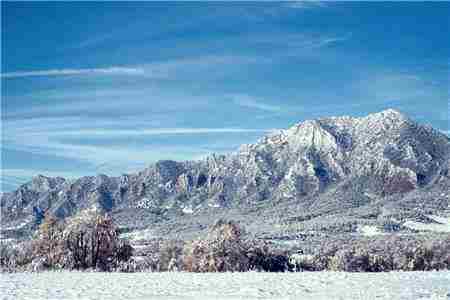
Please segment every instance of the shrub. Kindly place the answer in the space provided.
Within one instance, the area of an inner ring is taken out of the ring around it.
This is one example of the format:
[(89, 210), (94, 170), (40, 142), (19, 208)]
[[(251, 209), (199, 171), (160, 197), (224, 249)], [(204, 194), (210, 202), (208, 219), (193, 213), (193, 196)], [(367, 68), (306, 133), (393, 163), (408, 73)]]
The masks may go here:
[(227, 222), (220, 219), (210, 230), (205, 240), (199, 239), (192, 242), (186, 247), (183, 261), (185, 270), (193, 272), (216, 272), (239, 271), (247, 271), (249, 268), (249, 260), (247, 256), (247, 248), (245, 243), (242, 239), (242, 231), (238, 224), (231, 221)]
[(329, 265), (329, 269), (335, 271), (361, 272), (365, 272), (370, 271), (370, 255), (366, 250), (358, 248), (351, 248), (347, 249), (342, 249), (337, 251), (335, 255), (331, 259)]
[(318, 251), (318, 253), (313, 256), (312, 261), (312, 270), (315, 271), (320, 271), (325, 270), (330, 268), (331, 260), (331, 259), (336, 253), (339, 249), (338, 245), (330, 244), (331, 245), (326, 244), (326, 246)]
[(134, 272), (138, 272), (157, 271), (157, 261), (153, 260), (152, 257), (135, 256), (125, 261), (119, 261), (114, 271), (131, 273)]
[(15, 252), (12, 246), (12, 245), (5, 243), (0, 243), (0, 267), (2, 272), (9, 272), (13, 270), (15, 265)]
[(169, 240), (171, 241), (162, 241), (160, 245), (159, 251), (158, 264), (159, 265), (158, 270), (161, 271), (177, 271), (182, 269), (183, 265), (183, 257), (182, 259), (184, 244), (183, 246), (183, 242), (179, 241)]
[(271, 246), (266, 242), (253, 242), (248, 245), (247, 254), (249, 261), (249, 269), (252, 270), (270, 272), (283, 272), (289, 269), (289, 261), (287, 253), (283, 251), (277, 251), (271, 248)]
[(134, 250), (129, 241), (125, 240), (119, 240), (116, 250), (115, 256), (118, 262), (125, 262), (129, 260), (132, 257)]
[(369, 259), (369, 270), (367, 271), (374, 272), (384, 272), (393, 270), (393, 264), (392, 260), (389, 256), (385, 256), (377, 254), (370, 254)]
[(3, 272), (7, 272), (22, 271), (26, 270), (28, 265), (32, 262), (33, 258), (34, 245), (32, 241), (27, 241), (17, 244), (13, 245), (13, 244), (0, 243), (0, 270)]
[(429, 237), (392, 235), (387, 237), (382, 237), (366, 240), (356, 240), (345, 242), (339, 241), (328, 245), (319, 250), (313, 259), (313, 266), (314, 270), (327, 270), (358, 272), (378, 272), (395, 270), (412, 271), (419, 271), (450, 269), (450, 237), (436, 236)]

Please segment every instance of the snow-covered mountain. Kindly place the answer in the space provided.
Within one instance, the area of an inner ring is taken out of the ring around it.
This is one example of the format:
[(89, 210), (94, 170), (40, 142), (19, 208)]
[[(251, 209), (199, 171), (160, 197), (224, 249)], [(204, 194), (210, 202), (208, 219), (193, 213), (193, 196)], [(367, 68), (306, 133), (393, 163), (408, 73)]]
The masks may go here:
[[(288, 224), (294, 217), (298, 220), (307, 220), (342, 214), (359, 218), (390, 216), (400, 218), (405, 215), (438, 213), (449, 209), (450, 181), (450, 143), (448, 137), (428, 126), (423, 126), (394, 110), (390, 109), (360, 118), (336, 117), (305, 121), (262, 138), (256, 144), (242, 145), (237, 152), (227, 155), (212, 155), (203, 160), (182, 162), (160, 161), (138, 173), (112, 177), (101, 175), (70, 180), (39, 175), (13, 192), (1, 195), (2, 224), (10, 226), (30, 219), (30, 224), (47, 210), (59, 217), (64, 218), (91, 207), (111, 212), (125, 226), (142, 227), (159, 222), (175, 222), (184, 218), (196, 219), (215, 214), (242, 213), (242, 218), (252, 223), (246, 216), (252, 216), (254, 223), (274, 224), (273, 218), (279, 218), (277, 224)], [(263, 221), (272, 216), (271, 222)]]

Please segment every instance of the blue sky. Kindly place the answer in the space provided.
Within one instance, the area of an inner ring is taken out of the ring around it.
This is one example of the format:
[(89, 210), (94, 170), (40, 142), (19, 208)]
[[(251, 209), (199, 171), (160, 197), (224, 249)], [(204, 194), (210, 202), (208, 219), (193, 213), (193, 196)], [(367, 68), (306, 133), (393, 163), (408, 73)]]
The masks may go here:
[(449, 3), (407, 3), (315, 2), (206, 3), (180, 2), (121, 3), (117, 2), (74, 3), (1, 2), (1, 45), (2, 73), (1, 77), (2, 165), (1, 187), (9, 191), (39, 173), (52, 176), (75, 177), (100, 173), (115, 175), (138, 170), (159, 159), (185, 160), (202, 158), (212, 152), (221, 153), (235, 151), (240, 144), (254, 142), (267, 132), (277, 128), (286, 128), (302, 120), (333, 115), (361, 116), (388, 108), (396, 108), (422, 123), (428, 123), (445, 132), (449, 131)]

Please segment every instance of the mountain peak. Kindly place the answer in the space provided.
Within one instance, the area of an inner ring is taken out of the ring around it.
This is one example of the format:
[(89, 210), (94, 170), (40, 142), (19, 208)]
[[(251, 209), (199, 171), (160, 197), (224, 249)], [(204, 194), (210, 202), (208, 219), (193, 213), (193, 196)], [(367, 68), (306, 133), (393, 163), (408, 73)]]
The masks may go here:
[(384, 120), (388, 120), (392, 121), (397, 120), (403, 121), (410, 120), (406, 115), (395, 109), (389, 108), (382, 111), (376, 113), (372, 113), (367, 115), (363, 117), (352, 117), (347, 115), (341, 116), (334, 116), (315, 119), (310, 119), (299, 122), (284, 131), (294, 132), (298, 131), (303, 128), (309, 128), (313, 127), (316, 128), (333, 126), (340, 127), (342, 126), (347, 127), (353, 127), (362, 121), (367, 120), (375, 120), (379, 121)]
[(391, 108), (387, 108), (389, 109), (386, 109), (378, 113), (385, 115), (392, 115), (403, 116), (403, 114), (399, 111), (395, 109)]
[(61, 177), (48, 177), (44, 175), (40, 174), (34, 176), (31, 181), (30, 184), (32, 189), (34, 190), (43, 191), (47, 191), (52, 189), (60, 185), (65, 182), (65, 179)]
[(372, 119), (386, 120), (395, 121), (393, 120), (404, 121), (409, 120), (409, 118), (405, 115), (399, 111), (391, 108), (384, 110), (377, 113), (370, 114), (365, 118), (368, 119)]

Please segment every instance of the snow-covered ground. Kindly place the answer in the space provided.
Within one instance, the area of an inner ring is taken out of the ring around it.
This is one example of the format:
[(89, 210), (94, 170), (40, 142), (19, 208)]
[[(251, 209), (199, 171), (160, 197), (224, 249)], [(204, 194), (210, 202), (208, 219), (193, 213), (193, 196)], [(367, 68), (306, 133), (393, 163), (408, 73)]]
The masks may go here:
[(444, 217), (440, 216), (428, 215), (429, 218), (436, 222), (436, 223), (425, 224), (420, 222), (408, 221), (403, 224), (403, 226), (416, 230), (423, 231), (442, 232), (446, 232), (450, 233), (450, 217)]
[(273, 300), (294, 299), (409, 299), (450, 299), (450, 271), (444, 272), (403, 272), (381, 273), (310, 272), (298, 273), (220, 273), (205, 274), (183, 273), (97, 273), (63, 272), (0, 274), (0, 299), (80, 299), (125, 299), (129, 300), (140, 299), (197, 299), (201, 300), (261, 299)]
[(149, 240), (158, 236), (150, 229), (145, 229), (143, 230), (137, 230), (130, 232), (121, 234), (120, 237), (120, 238), (125, 239), (129, 239), (127, 240), (134, 241)]
[(376, 226), (364, 225), (359, 228), (359, 232), (364, 236), (372, 236), (381, 235), (385, 234)]

